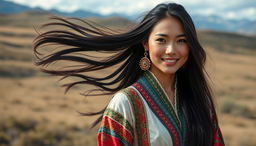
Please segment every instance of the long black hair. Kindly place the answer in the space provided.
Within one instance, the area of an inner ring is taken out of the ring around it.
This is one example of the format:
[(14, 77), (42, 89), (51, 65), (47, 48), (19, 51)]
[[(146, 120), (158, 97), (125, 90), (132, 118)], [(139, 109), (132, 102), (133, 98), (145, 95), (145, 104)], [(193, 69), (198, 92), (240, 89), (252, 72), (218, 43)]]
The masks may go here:
[[(182, 109), (186, 115), (188, 127), (187, 144), (193, 146), (209, 146), (213, 144), (213, 130), (212, 115), (216, 114), (213, 102), (211, 90), (208, 84), (204, 66), (206, 58), (206, 54), (198, 40), (195, 27), (190, 16), (186, 11), (183, 6), (175, 3), (163, 3), (158, 5), (147, 13), (141, 21), (131, 29), (125, 32), (115, 33), (100, 26), (96, 25), (88, 20), (77, 19), (85, 24), (86, 26), (76, 24), (66, 19), (55, 17), (56, 22), (45, 24), (44, 27), (53, 26), (65, 26), (73, 31), (63, 30), (53, 30), (42, 33), (34, 40), (34, 51), (37, 58), (36, 65), (42, 66), (41, 71), (54, 75), (65, 77), (75, 77), (82, 80), (64, 85), (67, 91), (72, 87), (78, 84), (88, 84), (93, 85), (106, 92), (103, 94), (113, 94), (121, 89), (128, 87), (135, 82), (143, 72), (139, 67), (139, 61), (143, 56), (144, 50), (142, 42), (147, 40), (152, 29), (157, 22), (165, 17), (172, 16), (178, 18), (183, 26), (190, 51), (189, 57), (184, 68), (179, 69), (176, 73), (177, 77), (177, 93)], [(46, 66), (60, 60), (71, 61), (77, 62), (83, 64), (77, 68), (72, 68), (64, 70), (57, 70), (47, 69)], [(63, 45), (68, 48), (56, 51), (46, 56), (42, 55), (39, 50), (43, 46), (52, 44), (57, 45)], [(104, 76), (98, 77), (88, 73), (103, 70), (116, 65), (120, 65), (109, 73)], [(88, 56), (93, 51), (104, 53), (113, 53), (113, 55), (106, 57)], [(88, 116), (97, 115), (102, 115), (104, 109), (100, 111), (92, 113), (83, 113)], [(92, 125), (94, 126), (100, 121), (101, 117)], [(92, 91), (86, 95), (95, 95)], [(76, 55), (80, 53), (86, 54), (82, 56)]]

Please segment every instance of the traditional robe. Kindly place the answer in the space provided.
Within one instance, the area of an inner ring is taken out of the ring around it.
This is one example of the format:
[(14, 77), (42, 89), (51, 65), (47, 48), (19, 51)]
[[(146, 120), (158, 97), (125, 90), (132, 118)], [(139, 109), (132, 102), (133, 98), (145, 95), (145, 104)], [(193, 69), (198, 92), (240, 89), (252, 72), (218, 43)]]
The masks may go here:
[[(151, 71), (146, 71), (140, 78), (138, 81), (126, 89), (115, 94), (103, 115), (103, 119), (98, 134), (98, 145), (113, 146), (125, 145), (129, 146), (133, 145), (146, 146), (150, 145), (155, 146), (184, 146), (187, 133), (187, 127), (185, 115), (180, 108), (177, 100), (177, 104), (173, 105), (157, 79)], [(215, 142), (214, 146), (224, 146), (222, 136), (217, 123), (214, 128), (215, 136)]]

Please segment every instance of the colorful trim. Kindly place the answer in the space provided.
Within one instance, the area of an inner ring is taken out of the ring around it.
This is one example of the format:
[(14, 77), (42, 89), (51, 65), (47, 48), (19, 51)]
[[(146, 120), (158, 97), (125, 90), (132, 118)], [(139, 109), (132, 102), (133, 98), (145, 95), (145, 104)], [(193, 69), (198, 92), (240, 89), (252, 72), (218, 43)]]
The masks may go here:
[(122, 91), (125, 93), (129, 99), (129, 100), (133, 107), (133, 111), (135, 118), (135, 125), (137, 140), (138, 146), (149, 146), (150, 144), (148, 128), (147, 114), (146, 113), (143, 102), (139, 95), (138, 96), (138, 92), (131, 88), (127, 88)]
[(153, 91), (155, 90), (154, 87), (150, 86), (146, 80), (140, 80), (139, 82), (134, 84), (134, 85), (140, 87), (138, 88), (142, 88), (140, 90), (146, 93), (154, 103), (154, 104), (158, 105), (159, 109), (161, 109), (169, 119), (173, 124), (176, 128), (180, 128), (180, 123), (178, 119), (177, 120), (176, 115), (174, 111), (172, 106), (168, 106), (169, 101), (167, 100), (168, 101), (163, 100), (163, 96), (158, 96), (160, 95), (156, 93), (158, 92)]
[(126, 144), (127, 146), (128, 144), (125, 143), (125, 144), (120, 142), (118, 138), (111, 136), (116, 134), (114, 132), (112, 133), (109, 131), (104, 131), (104, 130), (100, 128), (99, 130), (98, 137), (98, 146), (121, 146)]
[(141, 85), (137, 83), (133, 84), (133, 86), (141, 93), (143, 97), (147, 102), (149, 106), (155, 114), (163, 124), (168, 130), (172, 138), (173, 142), (175, 146), (179, 146), (180, 144), (180, 139), (178, 135), (178, 133), (176, 129), (166, 116), (165, 113), (166, 115), (166, 113), (162, 111), (159, 107), (152, 99)]
[(133, 143), (133, 129), (129, 122), (120, 114), (111, 109), (106, 109), (103, 116), (102, 124), (98, 132), (98, 145), (121, 145), (132, 145)]
[(104, 113), (105, 116), (109, 117), (114, 120), (120, 124), (126, 129), (131, 132), (133, 132), (133, 129), (130, 123), (125, 119), (124, 118), (121, 114), (109, 108), (107, 108)]
[(181, 146), (185, 145), (186, 131), (187, 131), (186, 122), (184, 115), (181, 111), (177, 109), (177, 115), (174, 108), (168, 99), (168, 98), (163, 90), (161, 86), (153, 74), (147, 71), (140, 78), (137, 82), (132, 85), (135, 88), (139, 91), (142, 96), (146, 101), (151, 109), (167, 129), (171, 136), (173, 141), (174, 146)]
[(218, 125), (217, 117), (216, 114), (213, 114), (212, 117), (213, 123), (214, 137), (214, 146), (225, 146), (224, 140), (220, 129)]
[(150, 86), (151, 85), (155, 91), (155, 93), (157, 93), (159, 97), (163, 97), (161, 99), (163, 100), (163, 104), (164, 102), (168, 108), (173, 116), (174, 119), (178, 127), (179, 125), (180, 127), (180, 123), (178, 117), (176, 115), (174, 107), (172, 105), (168, 99), (168, 98), (165, 94), (162, 88), (155, 77), (154, 77), (152, 73), (148, 72), (145, 72), (145, 78), (148, 82)]
[(214, 133), (214, 146), (224, 146), (225, 144), (224, 145), (224, 140), (222, 136), (221, 132), (219, 128), (215, 128), (214, 131), (215, 135)]

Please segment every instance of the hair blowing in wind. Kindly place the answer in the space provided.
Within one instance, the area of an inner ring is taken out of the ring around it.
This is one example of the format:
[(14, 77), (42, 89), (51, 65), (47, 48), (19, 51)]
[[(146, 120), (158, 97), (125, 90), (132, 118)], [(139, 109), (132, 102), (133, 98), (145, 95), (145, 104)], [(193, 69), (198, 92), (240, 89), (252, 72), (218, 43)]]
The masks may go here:
[[(147, 13), (141, 21), (131, 29), (125, 32), (115, 32), (85, 19), (67, 19), (56, 17), (52, 18), (54, 22), (48, 23), (42, 26), (44, 28), (55, 28), (39, 34), (34, 41), (34, 52), (37, 59), (35, 65), (40, 66), (42, 71), (49, 74), (62, 77), (62, 79), (73, 77), (80, 80), (62, 85), (66, 88), (66, 92), (75, 85), (83, 84), (84, 85), (92, 85), (97, 88), (88, 91), (88, 96), (99, 95), (97, 90), (101, 90), (110, 95), (115, 93), (120, 90), (129, 86), (137, 80), (143, 72), (139, 66), (139, 62), (144, 53), (142, 42), (147, 41), (149, 34), (156, 23), (165, 17), (172, 16), (180, 20), (184, 30), (190, 50), (190, 53), (185, 68), (180, 69), (176, 72), (177, 78), (177, 92), (181, 106), (185, 113), (187, 118), (189, 133), (186, 144), (198, 146), (209, 146), (213, 144), (212, 125), (211, 117), (215, 114), (215, 110), (210, 87), (207, 82), (206, 74), (204, 67), (206, 56), (205, 52), (198, 40), (196, 31), (192, 19), (186, 11), (181, 5), (172, 3), (164, 3), (158, 5)], [(69, 61), (79, 63), (79, 66), (75, 66), (61, 70), (51, 69), (46, 67), (60, 61)], [(96, 71), (100, 71), (116, 65), (119, 65), (116, 69), (112, 69), (110, 73), (103, 76), (93, 76), (92, 73)], [(83, 113), (83, 115), (90, 116), (103, 114), (105, 107), (102, 111), (87, 113)], [(40, 53), (45, 47), (49, 48), (54, 47), (55, 51), (50, 52), (47, 54)], [(106, 57), (92, 56), (92, 52), (97, 52), (103, 54), (113, 54)], [(65, 49), (55, 49), (57, 46), (65, 46)], [(100, 121), (101, 117), (93, 123), (93, 127)], [(72, 20), (76, 20), (79, 24), (74, 23)]]

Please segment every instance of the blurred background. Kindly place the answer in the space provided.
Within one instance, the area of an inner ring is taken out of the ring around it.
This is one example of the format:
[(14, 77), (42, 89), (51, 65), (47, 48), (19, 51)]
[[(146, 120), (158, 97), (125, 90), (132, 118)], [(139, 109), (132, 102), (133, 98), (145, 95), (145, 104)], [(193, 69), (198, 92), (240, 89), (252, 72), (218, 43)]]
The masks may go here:
[[(80, 146), (84, 145), (88, 146), (92, 146), (96, 145), (96, 134), (99, 125), (88, 131), (89, 126), (97, 117), (87, 118), (89, 117), (80, 116), (78, 112), (98, 111), (108, 103), (110, 97), (92, 97), (86, 98), (79, 94), (91, 88), (87, 86), (75, 86), (66, 95), (60, 86), (73, 81), (73, 79), (67, 79), (63, 81), (59, 81), (59, 77), (50, 76), (40, 72), (38, 67), (33, 64), (35, 60), (32, 47), (33, 41), (38, 33), (46, 31), (39, 28), (43, 23), (52, 22), (49, 18), (54, 15), (65, 17), (76, 17), (93, 21), (101, 25), (109, 27), (115, 30), (124, 31), (135, 25), (144, 13), (152, 8), (157, 4), (166, 1), (156, 0), (131, 0), (127, 1), (119, 0), (74, 0), (70, 1), (66, 0), (0, 0), (0, 146)], [(206, 50), (208, 55), (206, 68), (211, 77), (211, 81), (216, 99), (216, 105), (219, 117), (220, 126), (227, 146), (256, 146), (256, 36), (256, 4), (255, 0), (235, 0), (231, 1), (213, 0), (173, 0), (182, 4), (191, 15), (198, 30), (198, 35), (201, 43)], [(102, 75), (106, 72), (98, 72), (98, 75)]]

